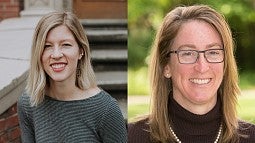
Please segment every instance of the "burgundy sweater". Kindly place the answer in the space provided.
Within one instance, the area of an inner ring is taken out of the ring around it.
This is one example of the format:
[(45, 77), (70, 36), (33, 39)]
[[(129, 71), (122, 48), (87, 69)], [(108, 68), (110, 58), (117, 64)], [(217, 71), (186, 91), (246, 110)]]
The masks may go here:
[[(222, 117), (221, 110), (221, 102), (218, 100), (214, 108), (206, 114), (202, 115), (197, 115), (190, 112), (185, 109), (181, 106), (171, 97), (169, 103), (169, 108), (171, 115), (173, 123), (173, 129), (176, 134), (180, 140), (184, 143), (213, 143), (215, 140), (220, 126), (220, 122)], [(128, 128), (128, 143), (153, 143), (150, 139), (149, 127), (147, 123), (148, 119), (146, 119), (133, 123), (129, 123)], [(255, 143), (255, 125), (246, 122), (240, 121), (239, 126), (238, 132), (242, 134), (248, 135), (248, 138), (240, 137), (240, 143)]]

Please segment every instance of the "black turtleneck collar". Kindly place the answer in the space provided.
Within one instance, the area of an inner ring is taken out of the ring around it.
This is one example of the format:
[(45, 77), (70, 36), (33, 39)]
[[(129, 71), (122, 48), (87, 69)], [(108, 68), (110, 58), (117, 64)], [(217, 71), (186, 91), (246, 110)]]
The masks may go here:
[(207, 113), (203, 115), (199, 115), (192, 113), (185, 109), (174, 100), (172, 95), (170, 93), (169, 101), (169, 105), (170, 119), (172, 119), (172, 123), (173, 123), (172, 127), (177, 136), (180, 136), (180, 141), (181, 139), (182, 141), (181, 136), (211, 136), (212, 140), (213, 140), (216, 135), (217, 135), (221, 121), (222, 116), (221, 109), (221, 102), (219, 98), (218, 99), (216, 104), (212, 110)]

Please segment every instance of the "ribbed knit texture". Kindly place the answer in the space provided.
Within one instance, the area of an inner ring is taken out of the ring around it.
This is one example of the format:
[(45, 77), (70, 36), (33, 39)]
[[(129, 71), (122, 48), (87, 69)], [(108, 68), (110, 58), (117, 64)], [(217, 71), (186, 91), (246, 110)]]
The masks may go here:
[(220, 125), (221, 119), (222, 118), (220, 112), (221, 114), (220, 108), (221, 104), (219, 100), (217, 102), (213, 109), (207, 113), (203, 115), (200, 115), (194, 114), (185, 109), (181, 106), (172, 98), (170, 98), (169, 110), (170, 110), (171, 115), (173, 123), (172, 127), (175, 133), (181, 141), (185, 143), (187, 142), (191, 142), (192, 138), (192, 142), (199, 143), (213, 143), (215, 140), (217, 136)]
[(20, 126), (22, 133), (22, 141), (25, 143), (35, 142), (38, 143), (82, 143), (97, 143), (101, 142), (108, 143), (123, 143), (127, 142), (127, 132), (124, 120), (121, 112), (115, 99), (113, 99), (110, 95), (103, 91), (89, 98), (81, 100), (67, 101), (62, 101), (56, 100), (50, 97), (46, 96), (43, 103), (36, 107), (30, 107), (29, 99), (28, 95), (24, 94), (19, 98), (18, 103), (18, 111)]
[[(205, 115), (197, 115), (190, 112), (185, 109), (181, 106), (172, 98), (170, 98), (169, 103), (169, 108), (171, 115), (173, 123), (172, 127), (174, 131), (180, 140), (184, 143), (213, 143), (215, 140), (218, 133), (219, 128), (222, 116), (221, 113), (221, 102), (218, 100), (214, 108)], [(130, 123), (128, 126), (128, 143), (152, 143), (150, 133), (149, 134), (148, 118), (134, 123)], [(239, 123), (239, 127), (238, 132), (244, 135), (248, 135), (248, 138), (240, 137), (240, 143), (255, 143), (255, 125), (241, 121)]]

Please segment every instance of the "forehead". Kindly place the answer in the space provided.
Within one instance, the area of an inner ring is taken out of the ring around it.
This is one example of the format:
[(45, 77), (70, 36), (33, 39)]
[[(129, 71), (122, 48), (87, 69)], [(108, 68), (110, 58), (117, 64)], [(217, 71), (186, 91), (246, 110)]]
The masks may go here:
[(48, 33), (46, 39), (46, 41), (62, 40), (64, 39), (71, 40), (75, 40), (74, 36), (73, 34), (67, 26), (63, 25), (59, 25), (59, 26), (52, 28)]
[(206, 22), (197, 20), (191, 20), (182, 24), (174, 40), (172, 47), (176, 49), (184, 45), (192, 45), (197, 48), (199, 49), (203, 48), (208, 47), (208, 45), (216, 44), (218, 45), (222, 45), (221, 38), (221, 37), (216, 29), (212, 26)]

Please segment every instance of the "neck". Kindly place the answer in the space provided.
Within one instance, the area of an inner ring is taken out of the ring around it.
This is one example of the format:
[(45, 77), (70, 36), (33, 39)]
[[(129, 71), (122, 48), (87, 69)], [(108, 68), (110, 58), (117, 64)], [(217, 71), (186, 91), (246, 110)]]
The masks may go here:
[(216, 105), (217, 99), (217, 95), (214, 96), (209, 102), (201, 103), (193, 103), (189, 101), (186, 100), (188, 99), (183, 99), (182, 97), (173, 95), (174, 100), (185, 109), (194, 114), (201, 115), (203, 115), (207, 113)]
[(83, 90), (78, 88), (75, 84), (76, 83), (70, 84), (72, 83), (67, 84), (69, 83), (51, 81), (50, 84), (50, 85), (46, 90), (46, 94), (49, 96), (58, 100), (66, 101), (77, 100), (85, 99), (93, 96), (97, 94), (102, 90), (97, 87), (98, 86), (87, 88), (89, 89)]
[(169, 106), (169, 110), (171, 118), (172, 125), (177, 135), (180, 134), (184, 135), (188, 132), (189, 134), (198, 135), (206, 134), (215, 133), (217, 132), (220, 125), (222, 115), (221, 112), (221, 104), (220, 100), (217, 101), (215, 106), (209, 111), (206, 114), (202, 115), (195, 114), (184, 108), (171, 96), (170, 95)]
[(81, 91), (82, 93), (82, 90), (78, 88), (75, 84), (76, 83), (71, 84), (71, 83), (69, 84), (62, 82), (51, 81), (50, 84), (50, 85), (46, 91), (47, 95), (56, 99), (61, 100), (70, 100), (78, 96), (75, 96), (80, 93)]

